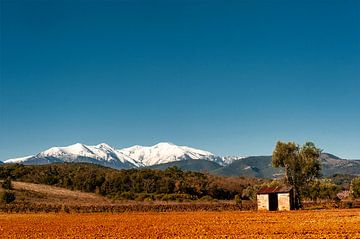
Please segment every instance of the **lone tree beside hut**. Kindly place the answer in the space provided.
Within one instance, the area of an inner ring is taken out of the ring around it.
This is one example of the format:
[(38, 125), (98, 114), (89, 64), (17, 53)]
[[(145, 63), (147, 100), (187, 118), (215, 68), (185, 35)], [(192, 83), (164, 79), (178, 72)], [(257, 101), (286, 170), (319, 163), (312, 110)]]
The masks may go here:
[(272, 156), (272, 163), (274, 167), (283, 167), (285, 170), (285, 178), (288, 184), (293, 187), (293, 200), (295, 209), (300, 209), (302, 206), (301, 200), (302, 196), (302, 192), (305, 186), (311, 181), (320, 176), (321, 167), (319, 158), (321, 154), (321, 150), (315, 147), (314, 143), (310, 142), (305, 143), (301, 148), (297, 143), (291, 142), (286, 143), (284, 142), (278, 141)]

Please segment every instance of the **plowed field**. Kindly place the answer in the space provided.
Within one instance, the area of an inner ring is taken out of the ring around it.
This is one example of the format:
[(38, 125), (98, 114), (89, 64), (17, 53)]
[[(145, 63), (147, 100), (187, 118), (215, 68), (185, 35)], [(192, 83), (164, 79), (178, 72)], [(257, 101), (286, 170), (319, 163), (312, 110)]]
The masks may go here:
[(153, 213), (91, 214), (0, 214), (0, 238), (129, 238), (360, 238), (360, 210), (355, 208), (350, 210), (293, 211), (289, 212), (184, 212)]

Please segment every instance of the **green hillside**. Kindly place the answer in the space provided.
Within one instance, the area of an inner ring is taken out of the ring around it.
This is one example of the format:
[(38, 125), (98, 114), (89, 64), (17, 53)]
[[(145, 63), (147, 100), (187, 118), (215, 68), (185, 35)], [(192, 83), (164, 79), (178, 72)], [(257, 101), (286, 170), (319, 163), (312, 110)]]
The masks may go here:
[(164, 170), (167, 168), (175, 166), (182, 170), (186, 171), (207, 172), (211, 172), (218, 169), (220, 169), (223, 167), (218, 164), (214, 162), (206, 160), (182, 160), (184, 161), (179, 161), (162, 164), (147, 167), (147, 168), (152, 169)]
[[(271, 156), (251, 156), (235, 161), (229, 165), (225, 166), (221, 166), (214, 162), (203, 160), (186, 160), (152, 166), (148, 168), (163, 170), (169, 167), (175, 166), (185, 171), (208, 172), (215, 175), (226, 176), (241, 176), (246, 177), (267, 178), (269, 179), (281, 177), (284, 171), (280, 168), (274, 168), (271, 164), (272, 159)], [(323, 153), (320, 158), (322, 167), (322, 176), (328, 177), (337, 174), (360, 175), (360, 160), (345, 160), (331, 154)]]

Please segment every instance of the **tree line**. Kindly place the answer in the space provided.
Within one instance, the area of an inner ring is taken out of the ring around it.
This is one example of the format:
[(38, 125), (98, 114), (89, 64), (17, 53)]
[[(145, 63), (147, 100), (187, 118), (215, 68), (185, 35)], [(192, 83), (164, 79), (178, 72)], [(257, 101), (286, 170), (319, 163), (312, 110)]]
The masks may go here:
[(158, 170), (144, 169), (117, 170), (91, 164), (80, 163), (61, 163), (63, 164), (40, 165), (20, 165), (22, 164), (2, 165), (0, 168), (0, 179), (10, 179), (33, 183), (43, 184), (61, 187), (73, 190), (79, 190), (85, 192), (91, 192), (116, 199), (139, 199), (144, 200), (148, 198), (151, 200), (192, 200), (204, 198), (209, 199), (229, 200), (234, 199), (235, 195), (241, 195), (242, 191), (249, 186), (260, 182), (260, 179), (248, 179), (244, 178), (232, 179), (228, 179), (198, 172), (183, 171), (175, 167), (169, 168), (163, 171)]
[(336, 175), (328, 179), (319, 178), (318, 150), (311, 143), (300, 147), (293, 143), (278, 143), (273, 155), (273, 166), (285, 167), (285, 180), (270, 180), (240, 177), (226, 177), (216, 176), (205, 173), (183, 171), (175, 167), (171, 167), (165, 170), (140, 169), (118, 170), (87, 163), (64, 163), (45, 165), (35, 165), (5, 164), (0, 166), (0, 180), (2, 180), (2, 187), (7, 191), (2, 194), (3, 201), (10, 201), (15, 198), (9, 180), (16, 180), (26, 182), (56, 186), (68, 189), (94, 193), (111, 198), (144, 201), (148, 200), (173, 201), (208, 200), (216, 199), (221, 200), (235, 200), (239, 202), (243, 200), (255, 200), (257, 191), (263, 186), (292, 185), (297, 191), (297, 208), (301, 207), (301, 200), (305, 198), (315, 201), (319, 199), (336, 199), (337, 193), (345, 189), (350, 189), (352, 198), (360, 197), (360, 178), (349, 175)]

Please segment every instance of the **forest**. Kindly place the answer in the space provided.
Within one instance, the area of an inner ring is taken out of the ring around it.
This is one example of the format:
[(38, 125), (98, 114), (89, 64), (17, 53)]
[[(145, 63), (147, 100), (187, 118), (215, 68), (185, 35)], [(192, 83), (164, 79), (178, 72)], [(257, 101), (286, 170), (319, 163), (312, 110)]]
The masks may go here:
[[(181, 201), (204, 200), (251, 200), (256, 198), (256, 191), (263, 186), (271, 186), (285, 183), (280, 180), (268, 180), (255, 178), (237, 177), (225, 177), (212, 175), (208, 173), (203, 173), (187, 171), (183, 171), (175, 167), (171, 167), (164, 170), (142, 169), (118, 170), (92, 164), (82, 163), (58, 163), (60, 164), (37, 165), (5, 164), (0, 166), (0, 180), (10, 179), (16, 181), (20, 181), (39, 184), (43, 184), (60, 187), (72, 190), (95, 193), (112, 199), (146, 201)], [(349, 189), (349, 185), (354, 176), (346, 175), (336, 175), (330, 178), (318, 180), (309, 185), (305, 192), (305, 197), (312, 200), (323, 199), (336, 199), (337, 193), (345, 189)]]
[[(230, 200), (235, 198), (235, 195), (242, 195), (243, 192), (247, 192), (252, 186), (264, 183), (267, 180), (252, 178), (237, 177), (237, 178), (215, 176), (205, 173), (186, 171), (186, 172), (174, 167), (163, 170), (141, 169), (117, 170), (96, 165), (84, 163), (60, 163), (62, 164), (40, 165), (31, 165), (12, 164), (0, 166), (0, 179), (5, 179), (10, 178), (11, 180), (50, 185), (69, 189), (95, 193), (115, 199), (140, 200), (185, 201), (190, 200), (207, 199)], [(243, 194), (244, 197), (251, 196)]]

